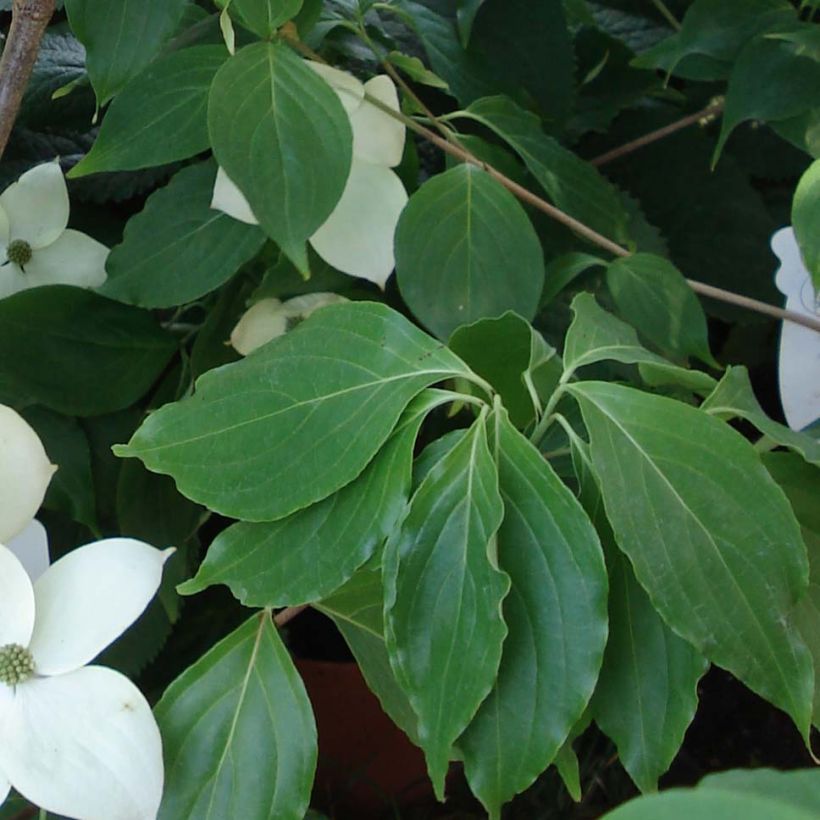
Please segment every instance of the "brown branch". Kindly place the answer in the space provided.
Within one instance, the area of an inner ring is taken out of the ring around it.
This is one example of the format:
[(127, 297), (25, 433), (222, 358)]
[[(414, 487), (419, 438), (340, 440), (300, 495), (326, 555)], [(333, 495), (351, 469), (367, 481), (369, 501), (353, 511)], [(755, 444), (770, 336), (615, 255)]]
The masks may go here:
[(55, 0), (13, 0), (12, 21), (0, 63), (0, 157), (4, 151), (19, 111), (20, 105), (36, 61), (42, 37), (55, 9)]
[(712, 102), (702, 110), (680, 119), (621, 146), (611, 150), (589, 161), (592, 165), (600, 166), (631, 153), (697, 123), (704, 123), (710, 121), (722, 113), (725, 101), (721, 98)]
[(304, 605), (296, 606), (284, 609), (277, 613), (273, 619), (276, 626), (280, 628), (289, 622), (308, 608), (308, 604)]

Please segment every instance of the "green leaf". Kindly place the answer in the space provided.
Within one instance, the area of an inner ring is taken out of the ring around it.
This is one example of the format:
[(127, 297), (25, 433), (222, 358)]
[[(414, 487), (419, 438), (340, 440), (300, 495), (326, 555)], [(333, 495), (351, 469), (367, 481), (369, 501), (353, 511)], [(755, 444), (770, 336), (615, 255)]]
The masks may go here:
[(620, 548), (630, 557), (637, 578), (666, 622), (712, 661), (727, 669), (753, 690), (791, 715), (804, 737), (808, 736), (813, 688), (811, 657), (804, 643), (789, 621), (791, 611), (809, 583), (806, 553), (795, 518), (783, 494), (769, 476), (751, 445), (731, 428), (699, 410), (673, 400), (613, 384), (586, 381), (566, 387), (578, 400), (591, 438), (591, 453), (608, 517)]
[(155, 58), (165, 41), (174, 34), (182, 17), (187, 0), (109, 0), (101, 11), (99, 0), (66, 0), (65, 7), (72, 30), (87, 50), (86, 67), (97, 97), (98, 106), (103, 106)]
[(297, 16), (303, 5), (303, 0), (232, 0), (231, 9), (239, 13), (244, 24), (254, 33), (264, 39), (271, 38), (280, 26)]
[(713, 155), (712, 166), (716, 164), (730, 134), (740, 123), (750, 120), (775, 121), (788, 119), (801, 114), (807, 109), (817, 105), (817, 90), (820, 85), (820, 62), (795, 53), (793, 46), (786, 41), (760, 37), (747, 45), (740, 53), (734, 65), (729, 81), (720, 135)]
[(109, 277), (101, 289), (102, 294), (119, 301), (150, 308), (175, 306), (195, 300), (220, 286), (260, 250), (267, 238), (259, 228), (238, 221), (210, 207), (216, 171), (213, 161), (187, 167), (175, 175), (167, 186), (150, 195), (143, 210), (128, 220), (122, 242), (112, 250), (106, 264)]
[(514, 313), (508, 312), (497, 318), (480, 320), (470, 325), (459, 328), (450, 339), (449, 346), (472, 370), (491, 384), (498, 393), (515, 426), (521, 428), (525, 427), (541, 409), (535, 382), (551, 372), (556, 382), (561, 372), (560, 360), (556, 351), (545, 343), (542, 336), (526, 321)]
[(465, 437), (431, 469), (412, 499), (401, 529), (388, 541), (383, 560), (384, 573), (386, 638), (391, 664), (418, 717), (419, 741), (427, 759), (428, 771), (438, 798), (443, 799), (444, 782), (452, 747), (494, 685), (507, 630), (501, 615), (501, 603), (509, 589), (509, 577), (497, 568), (495, 536), (503, 516), (503, 505), (498, 489), (498, 478), (487, 441), (485, 410)]
[(140, 457), (151, 471), (171, 474), (183, 494), (225, 515), (250, 521), (274, 521), (324, 498), (357, 478), (388, 438), (406, 405), (426, 387), (453, 376), (475, 378), (453, 354), (383, 304), (360, 302), (328, 306), (318, 311), (294, 330), (270, 342), (240, 362), (208, 372), (198, 380), (195, 395), (151, 414), (126, 447), (118, 448), (119, 455)]
[(216, 72), (229, 56), (223, 46), (202, 45), (176, 51), (156, 61), (126, 86), (106, 111), (100, 131), (90, 152), (68, 173), (69, 179), (105, 171), (132, 170), (183, 160), (209, 148), (206, 112), (209, 88)]
[(463, 48), (468, 48), (473, 25), (477, 13), (486, 0), (457, 0), (457, 10), (456, 14), (460, 38)]
[(396, 231), (395, 242), (397, 282), (403, 298), (419, 320), (440, 338), (445, 339), (460, 325), (512, 310), (529, 319), (535, 316), (543, 284), (543, 256), (539, 240), (523, 208), (511, 194), (485, 172), (471, 165), (463, 164), (432, 178), (413, 195), (402, 213)]
[(214, 79), (209, 98), (208, 123), (214, 154), (219, 164), (243, 193), (262, 226), (302, 272), (308, 271), (305, 242), (325, 221), (339, 201), (351, 167), (352, 151), (352, 133), (348, 118), (336, 93), (284, 43), (258, 43), (242, 49), (225, 63)]
[(610, 563), (609, 636), (600, 678), (593, 700), (593, 716), (600, 729), (615, 741), (622, 764), (641, 791), (656, 791), (658, 778), (667, 771), (682, 745), (685, 733), (695, 714), (698, 704), (697, 683), (709, 666), (706, 660), (691, 644), (677, 636), (664, 622), (637, 581), (625, 557), (613, 552)]
[(316, 761), (316, 732), (310, 703), (301, 680), (267, 612), (255, 615), (224, 639), (172, 683), (154, 711), (163, 737), (166, 768), (165, 792), (159, 815), (161, 820), (195, 817), (205, 820), (240, 817), (249, 820), (302, 820), (308, 807)]
[(352, 652), (369, 687), (378, 698), (385, 712), (408, 736), (414, 743), (418, 744), (417, 718), (403, 690), (398, 683), (391, 667), (385, 643), (383, 615), (384, 600), (381, 571), (365, 568), (356, 573), (346, 584), (332, 595), (315, 604), (315, 608), (331, 618), (339, 629)]
[(144, 395), (161, 373), (176, 351), (175, 340), (159, 328), (148, 313), (104, 298), (90, 291), (63, 285), (29, 289), (0, 300), (0, 360), (3, 364), (3, 387), (64, 415), (89, 416), (112, 412), (129, 406)]
[(440, 403), (453, 400), (452, 394), (426, 390), (410, 404), (388, 441), (356, 480), (332, 495), (279, 521), (258, 524), (238, 523), (225, 530), (214, 540), (196, 577), (180, 588), (181, 594), (192, 594), (218, 583), (226, 584), (245, 606), (289, 606), (312, 602), (329, 595), (344, 584), (374, 553), (394, 529), (406, 505), (411, 480), (413, 451), (418, 431), (428, 412)]
[(816, 160), (802, 176), (795, 192), (792, 211), (792, 223), (804, 263), (811, 276), (815, 290), (820, 292), (820, 160)]
[(559, 293), (578, 277), (589, 269), (600, 267), (606, 268), (608, 262), (598, 257), (590, 254), (579, 252), (570, 252), (555, 258), (547, 264), (545, 275), (545, 286), (542, 292), (541, 303), (542, 308), (549, 304), (557, 297)]
[(774, 421), (766, 415), (755, 396), (746, 366), (728, 367), (724, 376), (712, 392), (701, 405), (701, 409), (717, 417), (727, 421), (737, 418), (743, 418), (776, 443), (797, 452), (808, 462), (820, 466), (820, 442), (807, 433), (798, 432)]
[(672, 263), (654, 254), (640, 253), (616, 260), (609, 265), (606, 276), (607, 284), (619, 313), (645, 338), (663, 351), (683, 360), (693, 355), (709, 365), (720, 369), (709, 348), (706, 319), (700, 303), (682, 275)]
[(409, 56), (397, 51), (391, 51), (386, 55), (386, 59), (406, 74), (415, 82), (435, 88), (447, 91), (449, 87), (445, 81), (433, 72), (426, 68), (422, 62), (418, 57)]
[(616, 242), (625, 242), (629, 239), (628, 224), (630, 219), (617, 189), (600, 174), (597, 169), (543, 133), (538, 118), (505, 97), (491, 97), (477, 101), (459, 115), (477, 121), (488, 127), (515, 150), (554, 204), (565, 212)]
[(599, 674), (607, 632), (607, 576), (598, 536), (582, 507), (540, 454), (510, 423), (502, 409), (496, 417), (499, 479), (505, 514), (498, 536), (498, 563), (511, 579), (511, 589), (503, 603), (503, 616), (508, 628), (496, 685), (457, 744), (464, 752), (466, 778), (492, 818), (499, 818), (502, 805), (529, 786), (553, 761), (587, 706)]
[(73, 520), (88, 526), (92, 531), (96, 529), (96, 506), (91, 468), (91, 455), (87, 436), (76, 419), (54, 413), (42, 407), (33, 406), (22, 409), (21, 413), (40, 438), (50, 461), (58, 467), (49, 485), (44, 502), (46, 508), (64, 512)]
[(791, 453), (766, 453), (762, 456), (764, 465), (786, 494), (801, 528), (808, 551), (810, 570), (810, 584), (808, 593), (800, 600), (795, 611), (796, 623), (814, 658), (815, 684), (813, 715), (813, 725), (820, 727), (820, 686), (816, 685), (820, 677), (820, 505), (816, 502), (820, 496), (820, 469), (813, 467)]
[(765, 799), (775, 799), (791, 806), (806, 810), (816, 817), (820, 812), (820, 773), (815, 769), (802, 769), (790, 771), (782, 771), (760, 768), (725, 771), (705, 776), (698, 785), (698, 790), (717, 790), (733, 792)]
[(612, 360), (627, 364), (638, 364), (646, 381), (656, 384), (664, 382), (676, 383), (694, 390), (710, 391), (716, 384), (715, 380), (707, 374), (697, 371), (678, 367), (642, 347), (633, 328), (602, 309), (591, 293), (578, 293), (571, 305), (574, 317), (566, 336), (564, 346), (564, 360), (565, 374), (573, 374), (578, 368), (601, 361)]

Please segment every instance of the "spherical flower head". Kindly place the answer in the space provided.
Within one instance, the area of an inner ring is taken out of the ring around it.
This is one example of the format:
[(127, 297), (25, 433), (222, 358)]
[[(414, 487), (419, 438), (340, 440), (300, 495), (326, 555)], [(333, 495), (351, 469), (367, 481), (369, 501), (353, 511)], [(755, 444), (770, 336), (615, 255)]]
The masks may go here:
[(13, 551), (0, 544), (0, 785), (0, 805), (13, 787), (31, 802), (50, 812), (84, 820), (154, 820), (159, 807), (163, 785), (162, 747), (159, 731), (148, 703), (131, 681), (114, 670), (88, 664), (136, 620), (156, 593), (161, 580), (163, 564), (174, 550), (161, 551), (134, 539), (116, 538), (96, 542), (68, 553), (33, 582)]
[[(321, 258), (343, 273), (368, 280), (383, 288), (395, 266), (394, 237), (400, 215), (408, 200), (407, 194), (398, 176), (392, 169), (401, 162), (407, 132), (403, 124), (368, 101), (370, 96), (396, 111), (400, 109), (396, 87), (387, 75), (379, 75), (363, 84), (350, 74), (310, 60), (308, 64), (336, 92), (349, 118), (353, 135), (353, 153), (351, 169), (345, 188), (333, 212), (308, 241)], [(243, 194), (220, 167), (215, 182), (212, 207), (248, 224), (259, 224)]]
[(80, 231), (67, 228), (69, 217), (69, 200), (65, 181), (58, 162), (54, 161), (36, 166), (24, 174), (0, 194), (0, 299), (25, 289), (49, 284), (67, 284), (88, 288), (100, 286), (106, 280), (105, 263), (109, 249)]

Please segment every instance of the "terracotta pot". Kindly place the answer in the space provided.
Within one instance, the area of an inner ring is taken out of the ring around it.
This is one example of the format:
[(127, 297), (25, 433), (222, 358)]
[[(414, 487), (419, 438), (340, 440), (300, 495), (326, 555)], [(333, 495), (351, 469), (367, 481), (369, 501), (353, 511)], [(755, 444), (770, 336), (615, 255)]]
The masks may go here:
[(368, 688), (356, 664), (296, 659), (296, 665), (303, 679), (315, 713), (319, 740), (319, 764), (314, 789), (314, 805), (331, 812), (334, 818), (354, 818), (377, 817), (393, 808), (431, 799), (432, 793), (422, 753), (384, 713), (378, 700)]

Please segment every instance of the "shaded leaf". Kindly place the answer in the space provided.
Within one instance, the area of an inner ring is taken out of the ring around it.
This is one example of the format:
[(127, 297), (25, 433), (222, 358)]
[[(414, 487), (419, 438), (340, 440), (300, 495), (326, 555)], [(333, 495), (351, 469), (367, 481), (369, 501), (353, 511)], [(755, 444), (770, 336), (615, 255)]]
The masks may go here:
[(795, 192), (792, 213), (792, 223), (804, 263), (812, 278), (815, 290), (820, 292), (820, 160), (816, 160), (802, 176)]
[(293, 18), (297, 16), (303, 4), (303, 0), (233, 0), (231, 10), (238, 12), (243, 22), (250, 30), (263, 39), (268, 38), (275, 34), (278, 28)]

